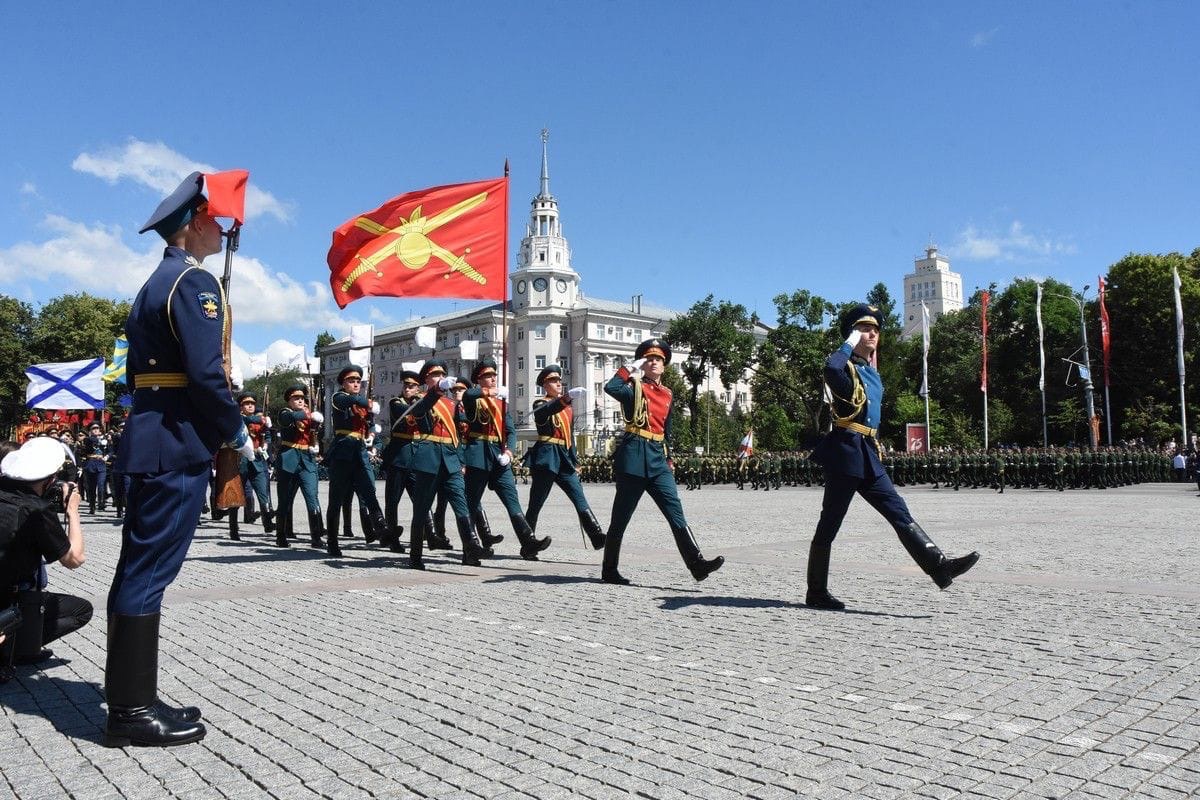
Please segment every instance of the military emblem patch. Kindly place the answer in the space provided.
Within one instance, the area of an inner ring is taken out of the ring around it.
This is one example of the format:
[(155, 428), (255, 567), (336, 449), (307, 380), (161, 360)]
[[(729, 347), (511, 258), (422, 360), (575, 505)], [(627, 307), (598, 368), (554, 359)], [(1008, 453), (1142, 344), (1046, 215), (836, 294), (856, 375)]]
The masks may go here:
[(201, 292), (196, 295), (203, 314), (205, 318), (214, 320), (218, 318), (220, 309), (218, 294), (211, 292)]

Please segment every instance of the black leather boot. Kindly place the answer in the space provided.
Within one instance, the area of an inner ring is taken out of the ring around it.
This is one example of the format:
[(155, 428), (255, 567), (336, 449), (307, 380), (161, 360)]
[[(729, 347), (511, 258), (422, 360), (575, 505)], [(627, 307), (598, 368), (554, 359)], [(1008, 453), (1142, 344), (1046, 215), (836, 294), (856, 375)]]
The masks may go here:
[(386, 525), (376, 526), (368, 509), (360, 504), (359, 509), (359, 519), (364, 532), (364, 539), (368, 545), (379, 539), (381, 532), (386, 534)]
[(550, 537), (538, 539), (527, 521), (523, 515), (518, 514), (509, 517), (521, 546), (520, 555), (525, 560), (538, 561), (538, 553), (548, 548), (552, 542)]
[(292, 522), (290, 509), (279, 511), (276, 517), (274, 530), (275, 534), (275, 545), (279, 547), (290, 547), (288, 539), (291, 535)]
[(401, 553), (405, 553), (405, 547), (402, 541), (402, 537), (404, 532), (404, 526), (398, 524), (390, 529), (390, 538), (388, 544), (390, 552)]
[(479, 506), (471, 511), (471, 519), (478, 534), (478, 538), (484, 547), (491, 548), (495, 545), (503, 541), (503, 535), (493, 535), (491, 530), (489, 521), (483, 509)]
[(710, 574), (720, 569), (724, 562), (724, 558), (720, 556), (713, 559), (704, 559), (689, 527), (685, 527), (672, 530), (679, 551), (692, 575), (696, 581), (702, 581)]
[(618, 571), (619, 557), (623, 534), (615, 534), (610, 531), (605, 538), (601, 579), (607, 583), (621, 585), (628, 585), (630, 580), (622, 576)]
[(276, 528), (276, 513), (270, 509), (263, 512), (263, 522), (264, 532), (269, 533), (275, 532)]
[(943, 590), (949, 587), (955, 578), (963, 574), (973, 567), (980, 557), (979, 552), (972, 552), (965, 556), (948, 559), (915, 521), (905, 526), (897, 527), (897, 533), (902, 543), (913, 559), (934, 581)]
[(327, 514), (325, 534), (326, 534), (326, 542), (325, 544), (327, 553), (330, 557), (339, 558), (343, 556), (338, 543), (338, 527), (342, 514), (337, 510), (331, 509)]
[(831, 546), (821, 546), (814, 542), (810, 546), (810, 550), (807, 567), (807, 590), (805, 604), (810, 607), (827, 610), (844, 610), (846, 605), (828, 592), (828, 576)]
[(364, 525), (368, 525), (373, 533), (373, 537), (379, 540), (382, 546), (386, 546), (393, 552), (404, 553), (405, 549), (403, 544), (394, 533), (392, 527), (388, 524), (384, 515), (380, 513), (368, 515), (364, 512)]
[(142, 746), (172, 746), (200, 741), (206, 734), (206, 727), (198, 721), (199, 712), (196, 708), (171, 709), (157, 699), (158, 649), (160, 614), (145, 615), (114, 615), (110, 620), (108, 632), (108, 648), (105, 677), (105, 691), (108, 708), (104, 744), (109, 747)]
[(605, 544), (605, 535), (599, 523), (591, 509), (589, 508), (584, 511), (579, 513), (579, 518), (582, 530), (594, 550), (599, 550), (604, 548)]
[(425, 531), (428, 546), (430, 550), (440, 549), (453, 550), (453, 546), (446, 533), (444, 515), (440, 519), (431, 513), (427, 517), (427, 526)]
[(229, 515), (228, 522), (228, 526), (229, 538), (234, 541), (240, 541), (239, 528), (237, 509), (233, 509)]
[(472, 526), (470, 518), (466, 517), (456, 517), (456, 523), (463, 547), (462, 564), (466, 566), (481, 566), (481, 559), (493, 557), (493, 552), (490, 548), (483, 545)]
[(322, 515), (319, 511), (314, 513), (310, 512), (308, 515), (308, 520), (310, 531), (310, 546), (314, 548), (320, 548), (324, 546), (322, 539), (325, 533)]
[(411, 569), (424, 570), (425, 566), (423, 560), (423, 549), (425, 533), (422, 529), (422, 525), (415, 523), (410, 533), (409, 556), (409, 565)]
[[(341, 531), (345, 538), (353, 538), (354, 534), (351, 517), (352, 517), (351, 510), (352, 502), (348, 502), (342, 509), (342, 520)], [(327, 523), (327, 528), (333, 527)]]

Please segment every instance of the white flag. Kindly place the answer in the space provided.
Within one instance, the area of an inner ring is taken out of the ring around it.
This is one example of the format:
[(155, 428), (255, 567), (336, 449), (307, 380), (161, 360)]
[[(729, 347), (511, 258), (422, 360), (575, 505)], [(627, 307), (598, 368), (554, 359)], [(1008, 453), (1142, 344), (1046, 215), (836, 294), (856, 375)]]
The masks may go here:
[(370, 362), (371, 354), (371, 348), (353, 349), (348, 352), (349, 363), (360, 366), (363, 370), (362, 379), (364, 385), (367, 383), (371, 366)]
[(29, 382), (26, 394), (26, 404), (30, 408), (71, 410), (76, 409), (102, 409), (104, 405), (103, 358), (68, 362), (35, 364), (24, 370)]
[(1179, 377), (1182, 383), (1185, 377), (1184, 350), (1184, 327), (1181, 297), (1181, 283), (1177, 268), (1173, 268), (1173, 282), (1177, 329), (1177, 364)]
[(1043, 340), (1044, 334), (1041, 310), (1042, 296), (1042, 285), (1037, 283), (1036, 318), (1038, 330), (1039, 356), (1039, 391), (1044, 391), (1045, 360)]
[(922, 384), (918, 393), (922, 398), (927, 397), (928, 393), (928, 355), (930, 344), (929, 315), (928, 309), (924, 301), (922, 301), (922, 325), (923, 347), (923, 379)]
[(349, 344), (351, 348), (370, 348), (373, 344), (373, 325), (369, 324), (363, 325), (351, 325), (350, 340)]
[(460, 343), (460, 353), (462, 359), (471, 361), (478, 360), (479, 356), (479, 342), (475, 340), (465, 340)]
[(436, 349), (436, 339), (437, 331), (436, 327), (428, 326), (419, 326), (415, 333), (415, 342), (419, 348)]
[(403, 370), (415, 372), (419, 373), (424, 363), (424, 359), (413, 362), (402, 362), (401, 366)]

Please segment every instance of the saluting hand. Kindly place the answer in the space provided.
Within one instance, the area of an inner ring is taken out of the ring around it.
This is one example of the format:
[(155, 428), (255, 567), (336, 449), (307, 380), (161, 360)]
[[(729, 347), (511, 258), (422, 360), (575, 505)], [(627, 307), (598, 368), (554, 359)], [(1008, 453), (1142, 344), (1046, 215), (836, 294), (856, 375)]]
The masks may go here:
[(849, 345), (852, 350), (857, 346), (863, 335), (861, 331), (856, 328), (851, 330), (850, 334), (845, 341)]

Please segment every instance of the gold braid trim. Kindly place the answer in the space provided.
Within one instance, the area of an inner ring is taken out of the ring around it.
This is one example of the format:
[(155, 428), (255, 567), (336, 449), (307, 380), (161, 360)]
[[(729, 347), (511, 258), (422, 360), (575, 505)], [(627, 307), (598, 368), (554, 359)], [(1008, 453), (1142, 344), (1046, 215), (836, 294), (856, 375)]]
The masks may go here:
[(633, 411), (633, 416), (627, 421), (638, 428), (648, 428), (648, 405), (644, 397), (641, 379), (635, 376), (631, 376), (631, 382), (634, 388)]
[[(829, 405), (831, 415), (835, 424), (845, 427), (856, 419), (868, 402), (864, 386), (853, 363), (848, 361), (847, 366), (850, 372), (853, 386), (851, 398), (847, 400), (836, 395), (826, 382), (825, 388), (831, 399)], [(836, 404), (838, 400), (852, 407), (853, 411), (848, 416), (838, 416)]]

